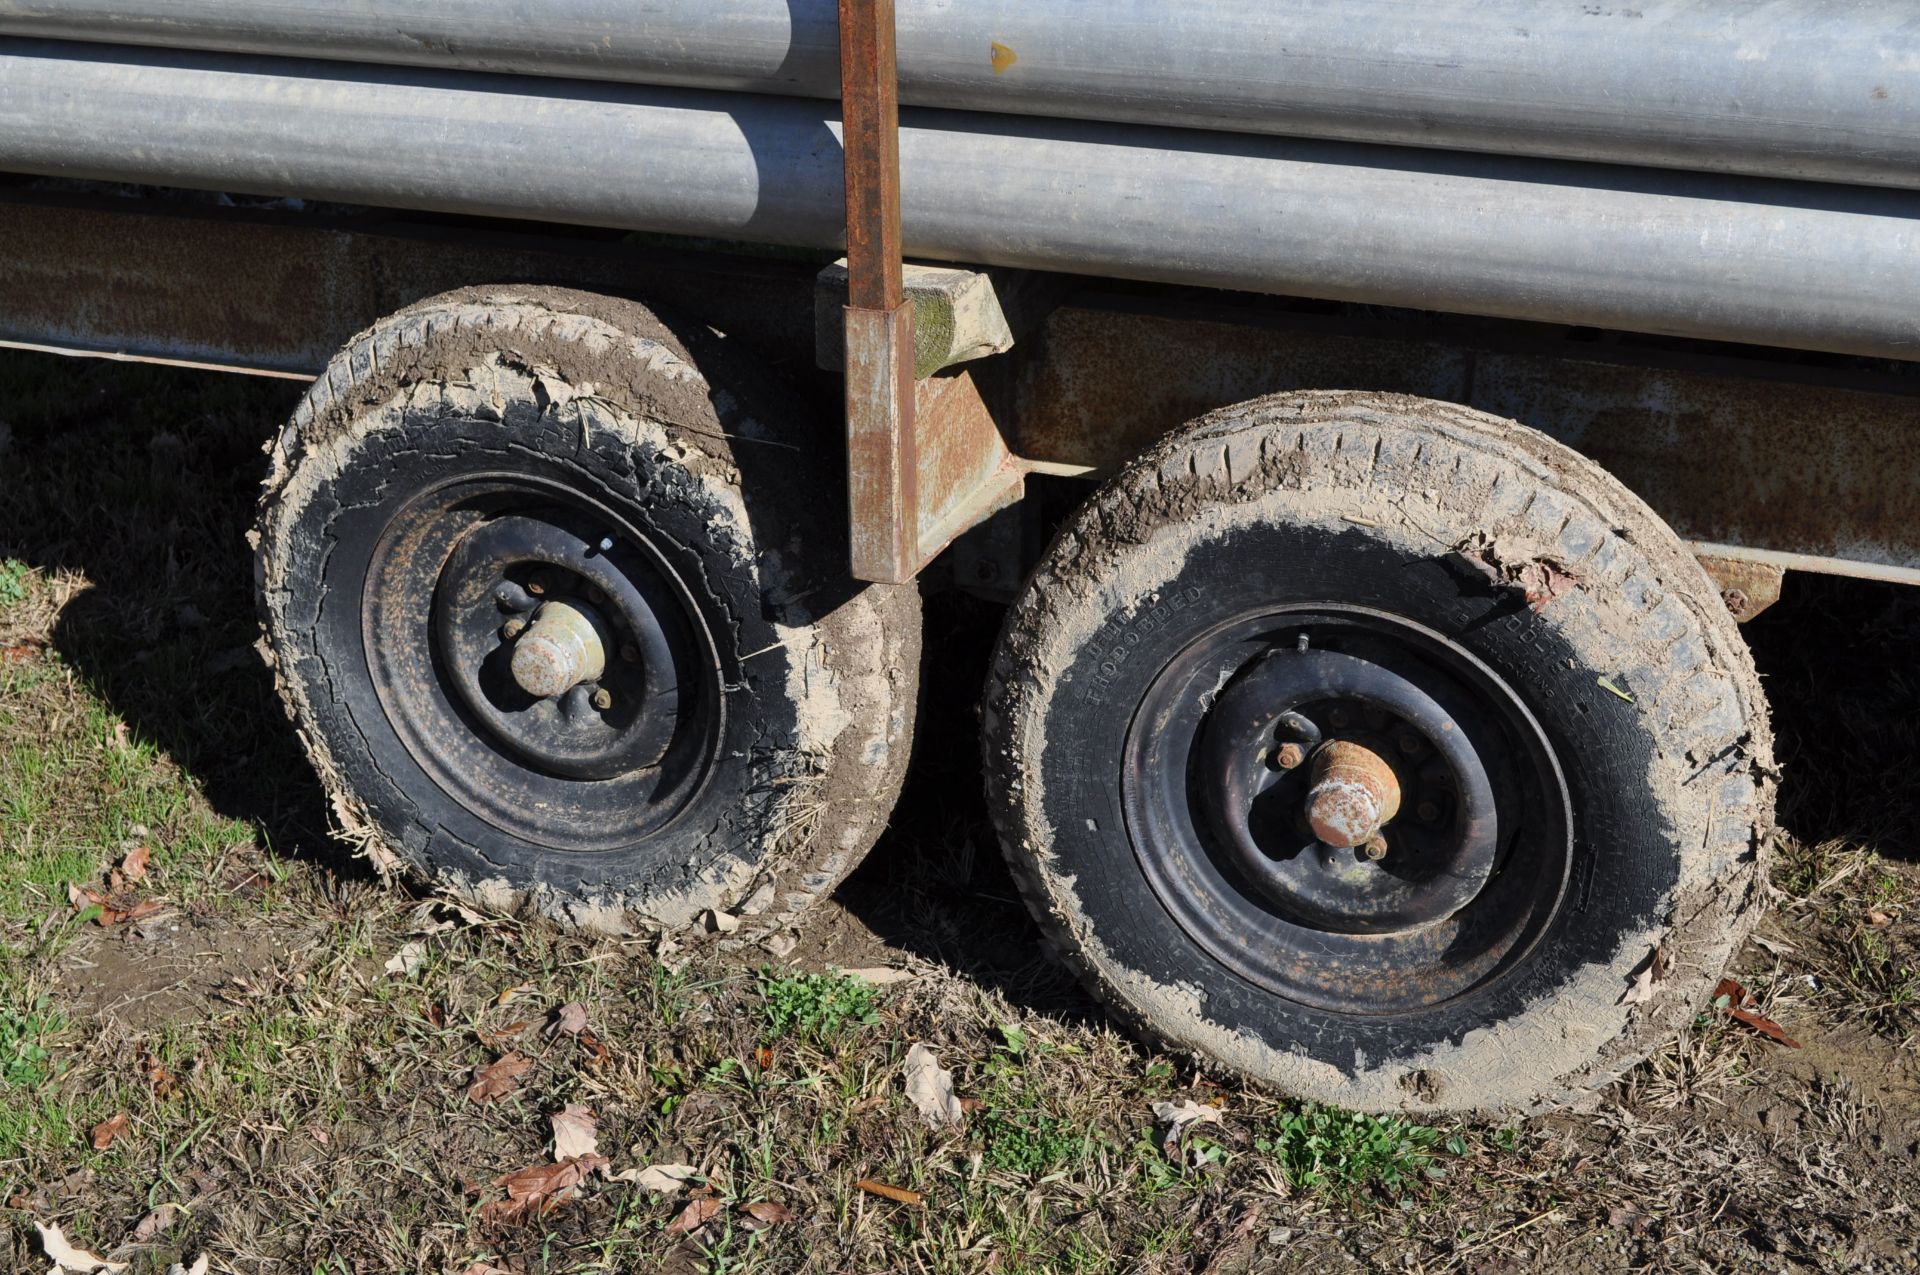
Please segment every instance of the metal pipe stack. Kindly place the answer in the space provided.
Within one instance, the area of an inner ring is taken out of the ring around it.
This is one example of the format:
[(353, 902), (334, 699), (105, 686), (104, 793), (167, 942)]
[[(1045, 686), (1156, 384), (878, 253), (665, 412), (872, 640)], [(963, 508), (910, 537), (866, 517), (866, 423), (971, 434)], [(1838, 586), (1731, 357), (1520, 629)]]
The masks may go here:
[[(902, 98), (929, 108), (907, 112), (902, 140), (907, 244), (914, 255), (1904, 358), (1920, 352), (1920, 2), (1913, 0), (1644, 0), (1632, 10), (1550, 0), (1197, 0), (1176, 7), (1141, 0), (900, 0)], [(573, 222), (833, 249), (840, 238), (840, 165), (834, 24), (831, 0), (0, 0), (0, 169)]]

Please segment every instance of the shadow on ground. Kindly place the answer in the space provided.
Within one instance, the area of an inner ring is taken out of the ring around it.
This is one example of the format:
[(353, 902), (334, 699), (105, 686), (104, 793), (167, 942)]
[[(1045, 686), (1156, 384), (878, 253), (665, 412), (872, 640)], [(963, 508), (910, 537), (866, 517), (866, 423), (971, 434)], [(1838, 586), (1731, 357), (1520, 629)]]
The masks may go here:
[(262, 443), (295, 404), (301, 387), (290, 383), (38, 355), (0, 354), (0, 553), (79, 586), (52, 631), (59, 657), (120, 713), (133, 735), (153, 742), (197, 779), (217, 814), (251, 823), (276, 851), (316, 858), (343, 874), (365, 873), (328, 837), (323, 797), (274, 694), (271, 676), (256, 654), (251, 557), (246, 538), (265, 465)]

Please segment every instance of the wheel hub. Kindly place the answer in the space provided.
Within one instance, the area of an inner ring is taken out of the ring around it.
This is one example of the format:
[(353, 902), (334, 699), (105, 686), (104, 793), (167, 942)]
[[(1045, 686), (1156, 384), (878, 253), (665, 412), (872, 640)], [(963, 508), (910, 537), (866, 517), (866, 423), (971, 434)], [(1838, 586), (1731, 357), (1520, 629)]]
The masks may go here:
[(606, 667), (604, 624), (586, 605), (553, 600), (540, 606), (530, 626), (508, 635), (514, 642), (510, 663), (513, 679), (520, 688), (535, 698), (548, 699), (559, 696), (581, 684), (598, 682)]
[(1368, 854), (1375, 860), (1384, 856), (1385, 843), (1380, 830), (1400, 811), (1401, 785), (1390, 764), (1362, 744), (1338, 740), (1323, 745), (1315, 754), (1312, 786), (1304, 809), (1309, 824), (1322, 844), (1343, 849), (1378, 848), (1380, 852)]
[(427, 488), (395, 508), (371, 558), (360, 618), (374, 690), (404, 747), (444, 790), (491, 824), (537, 844), (587, 851), (628, 843), (670, 820), (705, 780), (724, 721), (725, 701), (719, 662), (698, 605), (672, 565), (640, 527), (588, 493), (532, 475), (483, 472)]
[[(1533, 718), (1491, 670), (1449, 638), (1383, 612), (1320, 604), (1252, 616), (1199, 636), (1155, 676), (1130, 727), (1121, 794), (1134, 851), (1154, 891), (1184, 929), (1224, 963), (1259, 985), (1306, 1003), (1343, 1012), (1389, 1013), (1450, 998), (1511, 964), (1537, 936), (1565, 887), (1568, 816), (1552, 752)], [(1513, 852), (1524, 836), (1538, 850), (1514, 868)]]

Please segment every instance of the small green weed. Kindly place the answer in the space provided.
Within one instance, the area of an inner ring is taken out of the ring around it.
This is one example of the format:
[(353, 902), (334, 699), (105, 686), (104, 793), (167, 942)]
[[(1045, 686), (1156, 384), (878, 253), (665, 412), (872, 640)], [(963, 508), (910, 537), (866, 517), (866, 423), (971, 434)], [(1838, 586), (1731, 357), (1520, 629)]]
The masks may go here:
[(43, 995), (24, 1011), (12, 1006), (0, 1006), (0, 1083), (9, 1088), (30, 1088), (44, 1082), (51, 1074), (51, 1057), (43, 1042), (45, 1037), (58, 1030), (64, 1024), (58, 1014), (48, 1008), (47, 998)]
[(9, 606), (22, 602), (29, 596), (31, 569), (25, 562), (10, 558), (0, 561), (0, 606)]
[(833, 969), (821, 974), (779, 974), (765, 966), (759, 971), (760, 989), (763, 997), (764, 1035), (768, 1040), (792, 1037), (823, 1046), (831, 1044), (851, 1028), (879, 1023), (877, 988)]
[(981, 1123), (984, 1163), (991, 1169), (1026, 1177), (1037, 1177), (1071, 1165), (1085, 1158), (1091, 1146), (1093, 1135), (1087, 1128), (1053, 1116), (993, 1109)]
[(1446, 1176), (1436, 1159), (1435, 1147), (1441, 1142), (1441, 1130), (1388, 1116), (1377, 1116), (1309, 1105), (1273, 1119), (1267, 1134), (1255, 1140), (1259, 1150), (1276, 1158), (1290, 1186), (1305, 1189), (1324, 1187), (1344, 1193), (1373, 1185), (1394, 1193), (1410, 1183)]

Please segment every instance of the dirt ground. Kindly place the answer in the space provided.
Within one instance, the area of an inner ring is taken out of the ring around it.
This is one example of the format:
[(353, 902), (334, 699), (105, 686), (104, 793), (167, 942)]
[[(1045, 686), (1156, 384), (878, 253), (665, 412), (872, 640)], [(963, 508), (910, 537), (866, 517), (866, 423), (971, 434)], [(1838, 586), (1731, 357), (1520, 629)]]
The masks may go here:
[[(963, 597), (930, 599), (931, 648), (944, 652), (907, 796), (885, 840), (782, 961), (719, 936), (688, 937), (667, 949), (476, 916), (380, 880), (330, 836), (322, 803), (256, 656), (246, 532), (266, 438), (298, 387), (0, 352), (0, 1270), (46, 1272), (42, 1227), (133, 1272), (385, 1273), (654, 1271), (1142, 1272), (1920, 1270), (1920, 735), (1920, 596), (1887, 586), (1803, 577), (1748, 630), (1773, 703), (1785, 775), (1771, 914), (1731, 972), (1800, 1046), (1783, 1046), (1708, 1006), (1687, 1032), (1587, 1108), (1524, 1123), (1411, 1123), (1296, 1105), (1132, 1043), (1042, 957), (985, 822), (974, 757), (973, 708), (997, 613)], [(951, 1073), (960, 1122), (935, 1129), (902, 1083), (916, 1042)], [(605, 1157), (581, 1182), (554, 1177), (561, 1152)], [(1175, 1134), (1154, 1105), (1191, 1103)]]

